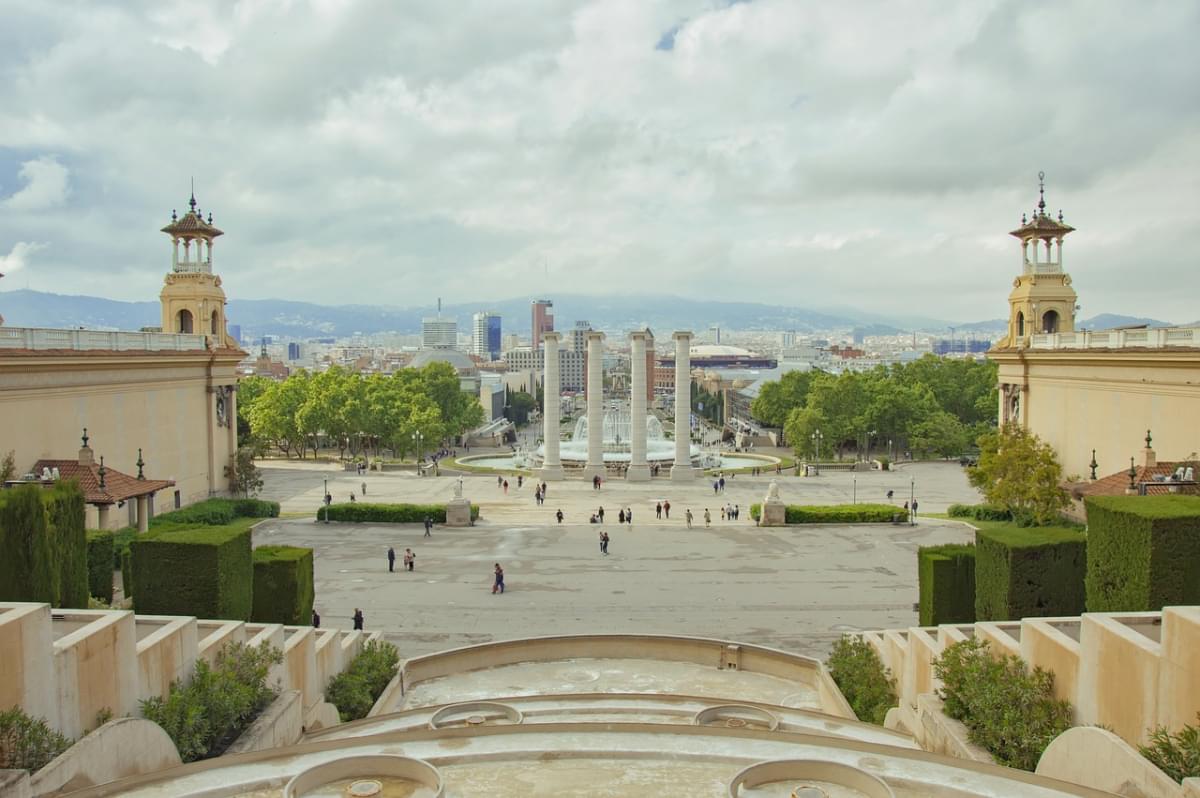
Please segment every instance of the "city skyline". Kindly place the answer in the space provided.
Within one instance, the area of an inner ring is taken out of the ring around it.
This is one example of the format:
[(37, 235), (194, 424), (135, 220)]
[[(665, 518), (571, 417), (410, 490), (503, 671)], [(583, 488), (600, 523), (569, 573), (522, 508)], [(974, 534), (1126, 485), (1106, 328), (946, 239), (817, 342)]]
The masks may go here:
[[(1194, 166), (1198, 157), (1196, 9), (1185, 4), (1149, 3), (1133, 19), (1118, 8), (1084, 4), (805, 8), (769, 0), (730, 4), (703, 2), (579, 4), (566, 13), (521, 5), (497, 19), (450, 10), (323, 3), (305, 11), (223, 5), (70, 9), (9, 2), (0, 65), (10, 77), (0, 89), (0, 289), (62, 290), (126, 300), (153, 300), (171, 257), (158, 229), (185, 206), (192, 176), (201, 205), (225, 231), (215, 258), (229, 298), (430, 306), (438, 295), (480, 301), (489, 296), (589, 293), (610, 296), (634, 286), (669, 287), (670, 294), (885, 313), (900, 303), (949, 320), (997, 319), (1018, 264), (1018, 248), (1007, 234), (1037, 200), (1037, 171), (1047, 171), (1047, 203), (1077, 229), (1064, 255), (1086, 317), (1105, 312), (1190, 322), (1200, 283), (1193, 256), (1200, 241)], [(1156, 280), (1130, 280), (1152, 266)]]

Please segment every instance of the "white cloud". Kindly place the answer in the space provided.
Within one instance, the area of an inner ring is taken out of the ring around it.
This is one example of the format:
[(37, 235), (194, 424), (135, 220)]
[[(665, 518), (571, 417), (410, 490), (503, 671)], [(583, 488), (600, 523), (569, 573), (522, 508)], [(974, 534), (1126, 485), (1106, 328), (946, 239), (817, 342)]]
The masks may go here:
[(21, 241), (14, 244), (7, 255), (0, 255), (0, 274), (12, 276), (11, 275), (24, 269), (28, 266), (29, 256), (43, 249), (48, 245), (38, 242), (25, 242)]
[(6, 210), (16, 212), (32, 212), (45, 210), (63, 205), (67, 198), (70, 190), (68, 169), (51, 156), (45, 156), (22, 163), (18, 174), (25, 186), (5, 199), (0, 204)]

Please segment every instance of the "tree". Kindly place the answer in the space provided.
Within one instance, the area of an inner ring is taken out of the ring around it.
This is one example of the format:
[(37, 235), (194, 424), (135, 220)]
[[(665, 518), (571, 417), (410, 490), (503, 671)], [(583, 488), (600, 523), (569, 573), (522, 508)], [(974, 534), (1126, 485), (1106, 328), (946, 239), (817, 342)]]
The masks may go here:
[(812, 456), (815, 460), (819, 455), (812, 437), (816, 432), (826, 426), (826, 420), (820, 412), (810, 408), (799, 407), (792, 410), (784, 425), (784, 432), (787, 439), (792, 445), (798, 457)]
[(257, 495), (262, 488), (264, 483), (259, 470), (254, 462), (255, 453), (253, 448), (248, 446), (242, 446), (235, 452), (232, 464), (224, 467), (225, 475), (230, 481), (232, 488), (237, 494), (248, 498)]
[(506, 409), (506, 417), (518, 426), (526, 424), (530, 414), (536, 406), (536, 399), (530, 394), (523, 391), (514, 391), (509, 393), (509, 399)]
[(297, 423), (297, 413), (307, 398), (309, 375), (306, 371), (301, 370), (292, 374), (284, 382), (274, 382), (250, 405), (249, 418), (253, 435), (274, 441), (288, 456), (294, 448), (302, 459), (308, 447), (305, 432)]
[(0, 485), (9, 480), (14, 478), (16, 473), (15, 462), (15, 455), (14, 450), (9, 450), (0, 462)]
[(941, 457), (949, 457), (961, 455), (969, 443), (968, 429), (957, 417), (943, 410), (938, 410), (914, 427), (909, 437), (909, 442), (912, 448), (923, 455), (935, 454)]
[(751, 412), (753, 416), (767, 426), (780, 428), (784, 426), (792, 410), (805, 406), (814, 377), (820, 371), (804, 371), (794, 370), (784, 374), (778, 382), (770, 382), (763, 384), (758, 395), (751, 404)]
[(1061, 487), (1062, 469), (1051, 446), (1018, 425), (1009, 424), (1001, 429), (987, 433), (979, 438), (980, 454), (978, 465), (968, 470), (970, 483), (983, 492), (988, 502), (1007, 508), (1021, 525), (1045, 525), (1055, 523), (1060, 511), (1069, 505), (1068, 496)]

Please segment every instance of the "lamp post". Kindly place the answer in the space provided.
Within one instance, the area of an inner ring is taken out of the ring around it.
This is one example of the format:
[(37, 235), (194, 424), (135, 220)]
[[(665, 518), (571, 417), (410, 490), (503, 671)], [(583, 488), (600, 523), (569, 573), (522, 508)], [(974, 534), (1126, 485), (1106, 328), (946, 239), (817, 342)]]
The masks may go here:
[(815, 453), (814, 458), (816, 462), (820, 463), (820, 447), (823, 436), (820, 430), (818, 429), (810, 436), (814, 444)]
[(877, 430), (870, 430), (867, 434), (866, 448), (867, 456), (866, 460), (870, 460), (871, 445), (871, 441), (873, 437), (877, 434)]
[(910, 525), (915, 525), (915, 512), (913, 508), (915, 501), (915, 479), (910, 479), (910, 501), (909, 505)]
[(420, 431), (413, 432), (411, 437), (417, 448), (418, 473), (420, 473), (420, 464), (423, 457), (423, 433)]
[(326, 477), (324, 481), (324, 489), (322, 499), (322, 503), (324, 504), (325, 514), (324, 522), (328, 525), (329, 521), (328, 512), (330, 501), (328, 489), (328, 481)]

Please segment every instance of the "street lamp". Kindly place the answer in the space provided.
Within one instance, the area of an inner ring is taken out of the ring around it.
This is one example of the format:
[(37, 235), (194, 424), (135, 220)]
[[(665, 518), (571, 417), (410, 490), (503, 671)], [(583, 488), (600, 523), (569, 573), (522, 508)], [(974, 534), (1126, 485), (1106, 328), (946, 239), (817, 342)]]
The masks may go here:
[(814, 459), (818, 462), (820, 462), (820, 447), (823, 436), (820, 430), (818, 428), (810, 437), (814, 443), (815, 453)]
[(915, 525), (915, 512), (914, 508), (915, 502), (915, 479), (910, 479), (910, 501), (909, 505), (910, 525)]
[(867, 458), (868, 462), (870, 460), (871, 442), (872, 438), (877, 434), (877, 430), (870, 430), (867, 434), (866, 448)]
[(412, 439), (417, 448), (418, 456), (417, 460), (418, 462), (418, 475), (420, 472), (420, 465), (423, 455), (423, 440), (424, 436), (421, 431), (412, 432)]
[(326, 477), (324, 481), (324, 490), (322, 498), (322, 503), (324, 504), (325, 514), (324, 522), (328, 525), (329, 521), (328, 513), (330, 502), (330, 496), (328, 490), (328, 481)]

